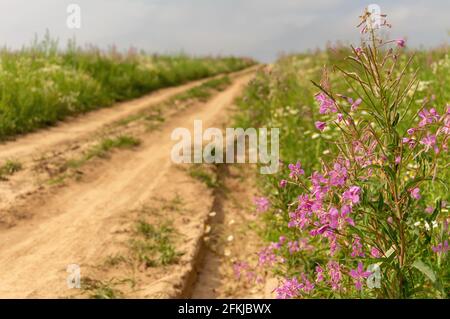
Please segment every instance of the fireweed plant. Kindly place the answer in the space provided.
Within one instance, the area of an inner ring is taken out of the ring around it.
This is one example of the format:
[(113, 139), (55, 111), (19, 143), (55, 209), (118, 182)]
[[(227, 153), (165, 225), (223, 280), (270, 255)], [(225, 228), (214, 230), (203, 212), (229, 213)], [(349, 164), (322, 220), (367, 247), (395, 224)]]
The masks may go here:
[[(313, 82), (319, 91), (314, 97), (319, 107), (319, 119), (314, 123), (319, 133), (332, 126), (339, 133), (328, 141), (336, 151), (330, 159), (321, 159), (321, 168), (306, 176), (302, 162), (293, 163), (285, 166), (286, 176), (279, 181), (280, 197), (286, 192), (297, 192), (296, 199), (288, 205), (287, 214), (281, 218), (287, 224), (286, 233), (259, 253), (259, 266), (271, 267), (282, 279), (275, 292), (279, 298), (376, 297), (381, 298), (448, 297), (449, 267), (448, 253), (449, 221), (445, 200), (423, 191), (437, 185), (446, 190), (435, 195), (448, 192), (445, 177), (448, 173), (448, 142), (450, 126), (450, 105), (433, 105), (433, 99), (425, 99), (418, 113), (411, 109), (419, 83), (416, 70), (411, 71), (412, 56), (404, 63), (399, 63), (406, 43), (403, 39), (383, 40), (381, 34), (383, 28), (390, 28), (384, 15), (382, 26), (372, 29), (370, 14), (366, 12), (361, 18), (360, 26), (363, 37), (360, 47), (353, 47), (344, 67), (334, 66), (348, 87), (345, 94), (334, 91), (325, 69), (320, 83)], [(268, 210), (270, 205), (264, 201), (258, 210)]]

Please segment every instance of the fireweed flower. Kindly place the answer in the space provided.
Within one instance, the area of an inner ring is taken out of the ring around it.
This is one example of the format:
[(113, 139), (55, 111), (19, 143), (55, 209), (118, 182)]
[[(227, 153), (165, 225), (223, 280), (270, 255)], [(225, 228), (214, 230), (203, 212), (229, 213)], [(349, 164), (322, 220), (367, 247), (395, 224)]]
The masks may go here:
[(322, 268), (321, 268), (318, 264), (315, 269), (316, 273), (316, 282), (318, 283), (323, 281), (324, 279), (324, 272)]
[(416, 187), (416, 188), (410, 190), (410, 193), (411, 197), (417, 200), (419, 200), (421, 197), (420, 193), (420, 189)]
[(304, 170), (301, 168), (301, 164), (302, 163), (298, 162), (295, 164), (289, 164), (288, 167), (290, 171), (289, 177), (292, 179), (297, 179), (299, 176), (304, 174)]
[(296, 252), (300, 251), (300, 249), (299, 245), (297, 241), (292, 241), (288, 242), (288, 249), (290, 254), (292, 254)]
[(279, 287), (275, 289), (277, 299), (290, 299), (299, 296), (300, 292), (300, 291), (303, 287), (303, 284), (298, 282), (297, 278), (294, 278), (290, 279), (285, 279), (285, 280)]
[(278, 256), (275, 254), (275, 250), (277, 249), (274, 245), (278, 243), (271, 243), (273, 244), (261, 250), (258, 255), (259, 255), (258, 264), (260, 266), (272, 266), (278, 262), (279, 262)]
[(398, 39), (394, 41), (396, 42), (394, 43), (396, 43), (398, 47), (403, 47), (401, 48), (405, 47), (405, 45), (406, 41), (403, 39)]
[(348, 98), (348, 102), (350, 103), (351, 107), (350, 106), (351, 111), (355, 111), (360, 104), (361, 104), (362, 100), (363, 99), (359, 98), (354, 101), (353, 100), (352, 98)]
[(330, 278), (330, 282), (329, 282), (333, 290), (337, 290), (340, 288), (340, 284), (342, 277), (342, 275), (339, 263), (338, 263), (334, 261), (330, 261), (327, 265), (328, 271)]
[(325, 122), (317, 121), (315, 122), (315, 126), (319, 131), (323, 131), (325, 129), (326, 125), (326, 123)]
[(270, 205), (270, 204), (269, 200), (265, 197), (255, 197), (254, 200), (255, 206), (256, 204), (256, 210), (261, 213), (265, 212), (269, 209)]
[(443, 254), (447, 253), (449, 250), (448, 240), (446, 240), (442, 243), (440, 243), (436, 246), (433, 246), (432, 248), (433, 252)]
[(436, 154), (439, 153), (439, 149), (436, 144), (436, 135), (432, 134), (429, 134), (419, 142), (425, 146), (424, 150), (427, 152), (430, 148), (433, 148)]
[(303, 285), (302, 289), (304, 293), (308, 293), (312, 291), (315, 287), (314, 283), (310, 282), (308, 278), (307, 278), (305, 274), (302, 274), (302, 277)]
[(419, 127), (423, 127), (434, 122), (440, 121), (439, 120), (440, 116), (439, 115), (434, 108), (432, 108), (429, 110), (428, 110), (425, 108), (423, 108), (418, 114), (421, 119), (421, 120), (419, 123)]
[(280, 181), (279, 184), (280, 189), (281, 188), (285, 188), (287, 185), (287, 180), (284, 180), (284, 179)]
[(318, 102), (320, 107), (319, 112), (321, 114), (333, 113), (337, 112), (337, 108), (335, 102), (331, 99), (330, 99), (325, 93), (321, 92), (315, 95), (316, 102), (317, 101)]
[(355, 258), (356, 257), (364, 257), (365, 255), (363, 251), (363, 247), (358, 236), (356, 236), (352, 244), (352, 250), (351, 257)]
[(332, 186), (343, 186), (345, 183), (347, 179), (347, 171), (346, 167), (339, 163), (335, 163), (332, 170), (329, 173), (329, 184)]
[(415, 139), (405, 137), (405, 138), (402, 139), (402, 143), (408, 145), (410, 149), (413, 149), (417, 143)]
[(359, 196), (361, 191), (360, 187), (356, 186), (351, 186), (348, 190), (343, 193), (343, 199), (345, 200), (349, 200), (351, 203), (356, 204), (360, 202), (360, 200)]
[(362, 280), (370, 276), (372, 273), (364, 270), (363, 264), (360, 262), (359, 261), (357, 269), (351, 269), (350, 272), (350, 276), (354, 279), (355, 283), (355, 287), (357, 290), (361, 290), (362, 288)]
[(375, 258), (379, 258), (383, 255), (381, 253), (376, 247), (372, 247), (371, 250), (371, 256)]

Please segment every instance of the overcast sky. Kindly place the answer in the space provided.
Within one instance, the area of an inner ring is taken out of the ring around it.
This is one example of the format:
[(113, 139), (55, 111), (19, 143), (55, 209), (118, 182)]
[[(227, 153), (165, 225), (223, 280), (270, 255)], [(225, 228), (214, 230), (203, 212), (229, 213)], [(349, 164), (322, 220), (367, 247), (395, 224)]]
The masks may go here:
[[(357, 42), (360, 37), (357, 28), (358, 16), (369, 3), (377, 3), (393, 25), (392, 37), (407, 37), (409, 46), (434, 46), (449, 42), (450, 22), (450, 0), (442, 0), (359, 1), (351, 0), (71, 0), (0, 0), (0, 44), (13, 48), (18, 48), (31, 42), (35, 34), (42, 37), (46, 29), (63, 43), (74, 35), (78, 44), (92, 43), (104, 48), (114, 43), (119, 49), (132, 46), (153, 52), (168, 53), (182, 51), (193, 54), (230, 54), (251, 56), (263, 61), (273, 60), (281, 52), (302, 51), (324, 46), (327, 40)], [(81, 9), (81, 29), (68, 29), (66, 22), (68, 16), (67, 7), (71, 3), (77, 3)]]

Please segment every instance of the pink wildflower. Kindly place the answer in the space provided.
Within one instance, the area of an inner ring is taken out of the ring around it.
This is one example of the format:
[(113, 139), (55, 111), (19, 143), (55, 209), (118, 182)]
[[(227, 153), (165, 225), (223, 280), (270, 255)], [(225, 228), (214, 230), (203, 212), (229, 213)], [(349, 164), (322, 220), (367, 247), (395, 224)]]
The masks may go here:
[(279, 184), (280, 189), (281, 188), (285, 188), (287, 185), (287, 180), (284, 180), (284, 179), (280, 181)]
[(319, 112), (320, 114), (333, 113), (337, 112), (337, 110), (335, 102), (331, 99), (330, 99), (325, 93), (321, 92), (315, 95), (316, 102), (317, 101), (318, 101), (320, 106)]
[(356, 204), (360, 202), (360, 198), (359, 196), (361, 191), (360, 187), (356, 186), (351, 186), (348, 190), (343, 193), (343, 199), (345, 200), (349, 200), (351, 203)]
[(304, 174), (304, 170), (301, 168), (301, 164), (302, 163), (298, 162), (295, 164), (289, 164), (288, 167), (290, 171), (289, 177), (292, 179), (297, 179), (298, 177), (299, 176)]
[(315, 122), (315, 126), (319, 131), (323, 131), (325, 129), (326, 125), (326, 123), (325, 122), (317, 121)]
[(425, 146), (425, 150), (426, 152), (431, 148), (433, 148), (436, 154), (439, 153), (439, 149), (436, 144), (436, 135), (432, 134), (429, 134), (419, 142)]
[(303, 284), (299, 283), (296, 277), (291, 279), (285, 279), (285, 280), (279, 287), (275, 289), (276, 294), (278, 299), (290, 299), (299, 296), (300, 292), (300, 291), (303, 287)]
[(402, 143), (404, 144), (408, 144), (409, 148), (411, 149), (415, 147), (416, 143), (417, 143), (415, 139), (405, 137), (402, 139)]
[(324, 279), (324, 272), (322, 268), (318, 265), (317, 265), (315, 269), (316, 271), (316, 280), (317, 284), (318, 282), (322, 282)]
[(401, 48), (405, 47), (405, 45), (406, 41), (403, 39), (399, 39), (395, 40), (395, 41), (398, 47), (403, 47)]
[(294, 254), (296, 252), (300, 251), (300, 249), (299, 245), (297, 241), (292, 241), (288, 242), (288, 249), (290, 254)]
[(261, 213), (265, 212), (269, 209), (270, 205), (270, 204), (269, 200), (265, 197), (255, 197), (254, 200), (255, 206), (256, 204), (256, 210)]
[(351, 105), (350, 109), (352, 110), (350, 111), (355, 111), (360, 104), (361, 104), (362, 100), (363, 99), (359, 98), (354, 101), (353, 100), (352, 98), (348, 98), (348, 101)]
[(380, 250), (375, 247), (372, 247), (371, 250), (371, 256), (375, 258), (380, 258), (382, 255), (380, 251)]
[(351, 269), (350, 274), (350, 275), (355, 281), (355, 286), (357, 290), (361, 290), (362, 288), (362, 280), (365, 278), (369, 277), (371, 274), (371, 272), (365, 271), (364, 272), (363, 264), (360, 262), (359, 261), (357, 269)]
[(415, 129), (413, 128), (411, 128), (407, 130), (407, 132), (409, 135), (413, 135), (415, 131)]
[(327, 265), (328, 270), (330, 277), (330, 284), (333, 290), (336, 290), (340, 288), (340, 282), (342, 278), (342, 274), (341, 272), (339, 263), (338, 263), (334, 261), (330, 261)]
[(329, 182), (331, 186), (342, 186), (344, 185), (347, 178), (347, 171), (346, 167), (345, 167), (339, 163), (335, 163), (333, 168), (334, 169), (329, 172), (330, 179), (329, 177)]
[(421, 119), (421, 120), (419, 123), (419, 127), (423, 127), (429, 124), (431, 124), (438, 121), (440, 117), (439, 115), (434, 108), (432, 108), (429, 110), (428, 110), (425, 108), (423, 108), (418, 114)]
[(448, 240), (446, 240), (442, 243), (440, 243), (436, 246), (433, 246), (432, 248), (433, 252), (443, 254), (448, 252), (449, 250)]
[(351, 257), (364, 257), (365, 255), (363, 251), (363, 247), (358, 236), (356, 236), (352, 244), (352, 250)]
[(410, 193), (411, 197), (417, 200), (421, 199), (420, 190), (417, 186), (416, 188), (410, 190)]

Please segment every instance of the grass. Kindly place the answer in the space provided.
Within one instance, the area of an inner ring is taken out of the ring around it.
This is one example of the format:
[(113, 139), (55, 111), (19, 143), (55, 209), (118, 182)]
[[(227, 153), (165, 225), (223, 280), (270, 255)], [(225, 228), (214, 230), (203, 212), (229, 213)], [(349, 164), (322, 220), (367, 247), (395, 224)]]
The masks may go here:
[(140, 145), (140, 140), (134, 137), (126, 135), (121, 135), (121, 136), (110, 138), (104, 138), (100, 143), (96, 144), (87, 150), (83, 156), (79, 159), (72, 159), (67, 161), (66, 166), (72, 168), (78, 168), (88, 161), (94, 158), (98, 157), (102, 158), (106, 157), (109, 152), (113, 149), (126, 149), (135, 147)]
[(60, 50), (56, 41), (47, 36), (43, 41), (34, 43), (31, 47), (21, 49), (20, 51), (0, 50), (0, 139), (5, 139), (11, 136), (32, 131), (38, 128), (54, 124), (70, 116), (109, 106), (116, 102), (138, 97), (160, 88), (178, 85), (194, 80), (239, 70), (254, 64), (253, 60), (231, 57), (191, 57), (183, 54), (173, 55), (160, 55), (131, 52), (124, 54), (112, 49), (106, 53), (96, 48), (82, 49), (70, 42), (65, 50)]
[(227, 76), (222, 76), (205, 82), (184, 92), (178, 94), (167, 101), (162, 103), (155, 107), (152, 107), (150, 110), (131, 115), (114, 123), (116, 126), (125, 126), (135, 121), (144, 120), (148, 122), (149, 129), (155, 129), (157, 126), (165, 121), (163, 114), (166, 109), (169, 109), (178, 104), (189, 101), (196, 101), (203, 102), (210, 98), (215, 92), (223, 90), (231, 84), (231, 79)]
[(168, 224), (164, 224), (157, 226), (150, 224), (143, 220), (139, 220), (136, 224), (135, 234), (138, 236), (130, 241), (130, 246), (132, 251), (139, 262), (145, 264), (146, 267), (155, 267), (159, 265), (165, 266), (176, 263), (182, 254), (176, 251), (173, 241), (173, 228)]
[(136, 284), (133, 279), (123, 279), (119, 280), (114, 278), (109, 280), (105, 281), (89, 278), (84, 278), (81, 283), (81, 288), (84, 292), (88, 293), (89, 297), (93, 299), (112, 299), (123, 298), (124, 294), (118, 287), (119, 286), (128, 283), (133, 288)]
[(226, 88), (232, 82), (228, 76), (223, 76), (223, 77), (212, 79), (205, 82), (197, 86), (175, 96), (169, 103), (173, 103), (179, 101), (194, 100), (205, 101), (210, 98), (213, 92), (222, 90)]
[(19, 171), (22, 169), (22, 165), (19, 161), (9, 159), (11, 160), (7, 160), (0, 168), (0, 179), (6, 179), (6, 176), (10, 176)]
[(190, 176), (202, 182), (209, 188), (216, 188), (220, 186), (219, 182), (215, 174), (207, 170), (204, 166), (200, 165), (194, 165), (190, 167), (188, 172)]

